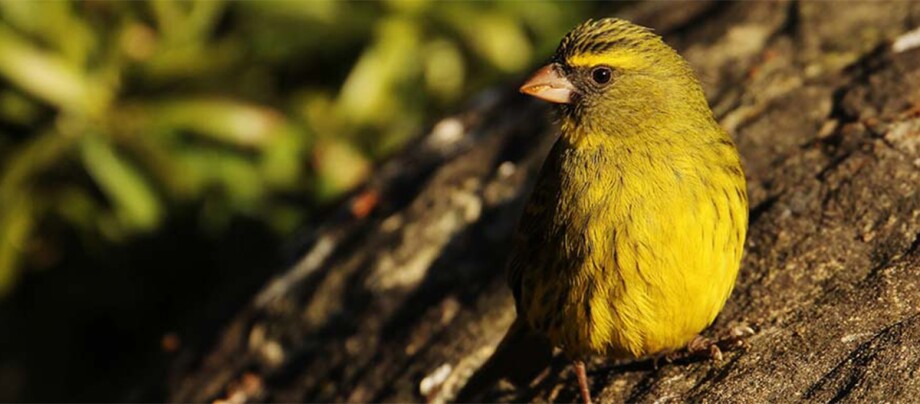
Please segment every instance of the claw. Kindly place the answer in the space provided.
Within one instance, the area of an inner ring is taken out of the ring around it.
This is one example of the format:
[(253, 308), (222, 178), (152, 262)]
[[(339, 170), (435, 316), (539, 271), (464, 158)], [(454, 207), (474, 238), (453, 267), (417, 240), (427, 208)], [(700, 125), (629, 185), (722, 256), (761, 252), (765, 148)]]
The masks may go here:
[(732, 327), (730, 331), (730, 336), (734, 338), (742, 338), (747, 336), (751, 336), (755, 334), (754, 330), (750, 327), (746, 325), (742, 325), (740, 326)]
[(731, 350), (745, 346), (744, 339), (754, 334), (754, 330), (751, 327), (744, 325), (729, 328), (727, 335), (723, 333), (723, 337), (714, 340), (697, 335), (686, 346), (684, 350), (659, 355), (655, 357), (653, 363), (657, 370), (659, 359), (664, 358), (669, 362), (678, 359), (692, 357), (702, 357), (717, 361), (724, 361), (723, 349)]
[(714, 342), (709, 348), (709, 355), (710, 359), (721, 362), (723, 360), (723, 356), (720, 348)]
[(673, 351), (666, 354), (665, 355), (665, 361), (670, 364), (674, 362), (675, 360), (679, 358), (679, 352), (675, 351)]

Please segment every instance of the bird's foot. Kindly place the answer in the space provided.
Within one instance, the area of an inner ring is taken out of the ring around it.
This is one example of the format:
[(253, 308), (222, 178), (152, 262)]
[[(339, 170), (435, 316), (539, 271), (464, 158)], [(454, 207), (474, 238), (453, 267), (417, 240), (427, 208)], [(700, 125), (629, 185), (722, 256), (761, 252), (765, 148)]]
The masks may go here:
[(687, 352), (690, 356), (707, 358), (711, 360), (719, 361), (723, 360), (723, 357), (721, 349), (715, 340), (697, 335), (687, 345)]
[(682, 355), (682, 351), (669, 351), (657, 354), (652, 357), (652, 363), (655, 370), (659, 369), (659, 362), (663, 359), (665, 363), (669, 364), (677, 360), (681, 359)]
[(715, 339), (708, 338), (697, 335), (686, 345), (684, 349), (660, 353), (651, 357), (653, 368), (657, 370), (662, 359), (667, 363), (684, 360), (690, 360), (694, 358), (704, 358), (710, 360), (719, 361), (723, 361), (723, 351), (729, 351), (745, 346), (744, 340), (755, 333), (753, 329), (746, 325), (734, 326), (724, 335)]
[(744, 347), (744, 339), (754, 334), (754, 330), (750, 327), (746, 325), (740, 325), (731, 328), (727, 334), (717, 339), (713, 339), (697, 336), (687, 345), (687, 352), (692, 356), (708, 358), (712, 360), (719, 361), (723, 360), (722, 350), (731, 350)]
[(741, 324), (733, 327), (729, 330), (729, 334), (724, 339), (733, 344), (739, 346), (743, 346), (746, 338), (754, 335), (755, 333), (754, 329), (749, 326), (745, 324)]
[(579, 384), (579, 388), (582, 399), (582, 404), (591, 404), (592, 402), (589, 386), (587, 379), (586, 369), (583, 361), (579, 360), (573, 364)]

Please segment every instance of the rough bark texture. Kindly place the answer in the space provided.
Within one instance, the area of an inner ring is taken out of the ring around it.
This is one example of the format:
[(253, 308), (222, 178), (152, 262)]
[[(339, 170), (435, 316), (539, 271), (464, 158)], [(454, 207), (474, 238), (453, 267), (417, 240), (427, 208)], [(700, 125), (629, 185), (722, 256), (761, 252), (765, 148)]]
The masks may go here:
[[(588, 366), (594, 394), (599, 401), (640, 401), (673, 400), (746, 402), (913, 400), (920, 396), (920, 84), (920, 49), (903, 50), (905, 34), (920, 22), (920, 3), (743, 3), (643, 4), (620, 15), (656, 29), (690, 61), (701, 77), (717, 117), (737, 141), (749, 179), (751, 219), (746, 256), (734, 294), (709, 333), (714, 334), (740, 322), (757, 330), (745, 349), (729, 352), (721, 362), (695, 361), (653, 367), (648, 361), (629, 363), (596, 362)], [(502, 273), (511, 234), (528, 189), (555, 133), (548, 109), (509, 91), (480, 95), (464, 113), (440, 122), (427, 136), (381, 167), (371, 184), (308, 239), (302, 259), (277, 276), (227, 328), (203, 360), (179, 362), (173, 372), (171, 398), (177, 401), (205, 401), (220, 398), (284, 401), (449, 401), (492, 352), (515, 315)], [(558, 353), (545, 374), (528, 388), (513, 389), (501, 383), (478, 399), (490, 401), (572, 401), (578, 396), (574, 376)], [(380, 200), (368, 216), (362, 211), (375, 199)]]

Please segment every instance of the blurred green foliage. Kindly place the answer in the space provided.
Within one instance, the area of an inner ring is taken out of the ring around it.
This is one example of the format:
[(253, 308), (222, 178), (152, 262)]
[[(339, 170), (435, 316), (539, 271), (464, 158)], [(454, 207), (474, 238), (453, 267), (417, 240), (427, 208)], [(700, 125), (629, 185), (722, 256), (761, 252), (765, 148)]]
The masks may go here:
[(0, 295), (14, 284), (18, 269), (49, 260), (44, 222), (62, 223), (86, 241), (101, 241), (115, 245), (133, 236), (156, 231), (174, 210), (191, 206), (199, 212), (201, 233), (222, 232), (231, 217), (242, 215), (262, 220), (283, 235), (297, 228), (312, 207), (339, 196), (363, 180), (374, 162), (387, 155), (479, 88), (520, 75), (552, 51), (560, 36), (587, 14), (587, 3), (530, 2), (433, 2), (418, 0), (378, 2), (302, 1), (252, 1), (242, 2), (153, 0), (149, 2), (0, 0)]

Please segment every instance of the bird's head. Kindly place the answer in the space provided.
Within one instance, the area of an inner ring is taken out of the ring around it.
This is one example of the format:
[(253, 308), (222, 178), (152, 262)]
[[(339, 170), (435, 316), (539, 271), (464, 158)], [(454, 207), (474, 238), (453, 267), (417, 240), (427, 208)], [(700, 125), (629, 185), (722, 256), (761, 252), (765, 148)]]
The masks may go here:
[(700, 86), (693, 73), (681, 56), (649, 29), (615, 18), (590, 20), (576, 27), (564, 37), (550, 63), (537, 71), (521, 88), (521, 92), (560, 105), (563, 115), (563, 131), (568, 126), (592, 133), (624, 134), (634, 133), (645, 125), (662, 124), (680, 117), (691, 120), (702, 115), (705, 122), (711, 120), (711, 113)]

